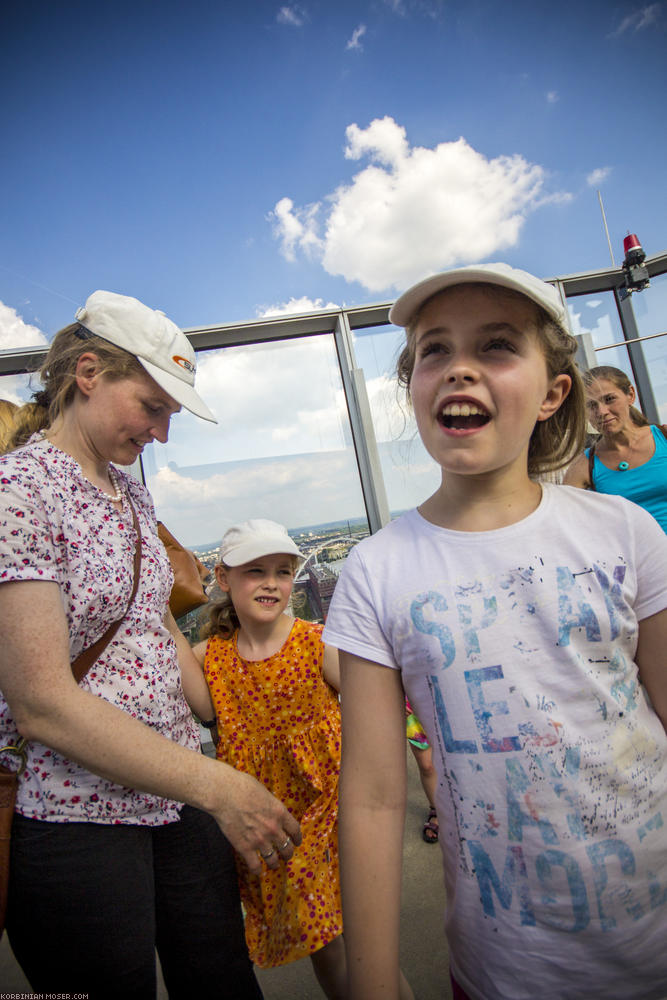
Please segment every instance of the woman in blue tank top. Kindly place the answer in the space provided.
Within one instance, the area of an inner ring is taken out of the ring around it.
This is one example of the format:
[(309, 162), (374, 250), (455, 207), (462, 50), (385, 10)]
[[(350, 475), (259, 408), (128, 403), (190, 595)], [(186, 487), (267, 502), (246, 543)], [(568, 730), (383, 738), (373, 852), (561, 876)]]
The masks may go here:
[(599, 366), (586, 371), (583, 376), (586, 385), (589, 420), (601, 435), (600, 439), (573, 462), (564, 479), (565, 484), (623, 496), (647, 509), (667, 533), (667, 441), (661, 428), (650, 424), (633, 404), (636, 396), (634, 388), (623, 371), (612, 366)]

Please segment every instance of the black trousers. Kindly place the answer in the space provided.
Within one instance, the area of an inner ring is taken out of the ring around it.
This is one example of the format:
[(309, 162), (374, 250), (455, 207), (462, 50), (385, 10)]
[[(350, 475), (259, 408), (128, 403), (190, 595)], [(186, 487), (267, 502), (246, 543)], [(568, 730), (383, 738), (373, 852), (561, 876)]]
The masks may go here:
[(42, 822), (15, 815), (12, 832), (7, 932), (14, 954), (36, 993), (61, 992), (87, 994), (90, 1000), (151, 1000), (156, 994), (155, 948), (159, 956), (170, 1000), (190, 1000), (195, 996), (233, 1000), (257, 1000), (262, 996), (246, 949), (233, 851), (211, 816), (186, 806), (178, 822), (159, 827)]

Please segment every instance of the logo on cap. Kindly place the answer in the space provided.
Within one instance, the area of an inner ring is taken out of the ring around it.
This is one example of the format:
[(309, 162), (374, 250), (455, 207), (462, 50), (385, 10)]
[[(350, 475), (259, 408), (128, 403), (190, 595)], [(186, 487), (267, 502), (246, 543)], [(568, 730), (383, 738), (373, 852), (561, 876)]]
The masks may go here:
[(172, 356), (172, 360), (181, 367), (185, 369), (195, 375), (196, 369), (196, 365), (184, 357), (177, 355)]

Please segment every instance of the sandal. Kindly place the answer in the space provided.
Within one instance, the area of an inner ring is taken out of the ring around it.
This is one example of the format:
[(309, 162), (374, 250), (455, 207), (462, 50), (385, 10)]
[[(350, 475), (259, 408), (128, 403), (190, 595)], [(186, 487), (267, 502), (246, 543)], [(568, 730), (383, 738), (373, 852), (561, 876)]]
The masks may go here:
[(423, 838), (426, 843), (433, 844), (437, 843), (439, 838), (439, 827), (436, 808), (431, 805), (428, 816), (423, 828)]

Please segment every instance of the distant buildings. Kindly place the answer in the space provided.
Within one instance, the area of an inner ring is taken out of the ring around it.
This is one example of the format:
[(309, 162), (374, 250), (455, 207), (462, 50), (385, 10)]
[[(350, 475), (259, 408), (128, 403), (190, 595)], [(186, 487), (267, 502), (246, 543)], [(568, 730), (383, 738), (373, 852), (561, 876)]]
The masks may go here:
[(307, 570), (312, 589), (312, 601), (318, 619), (325, 620), (337, 580), (337, 575), (325, 564), (308, 564)]

